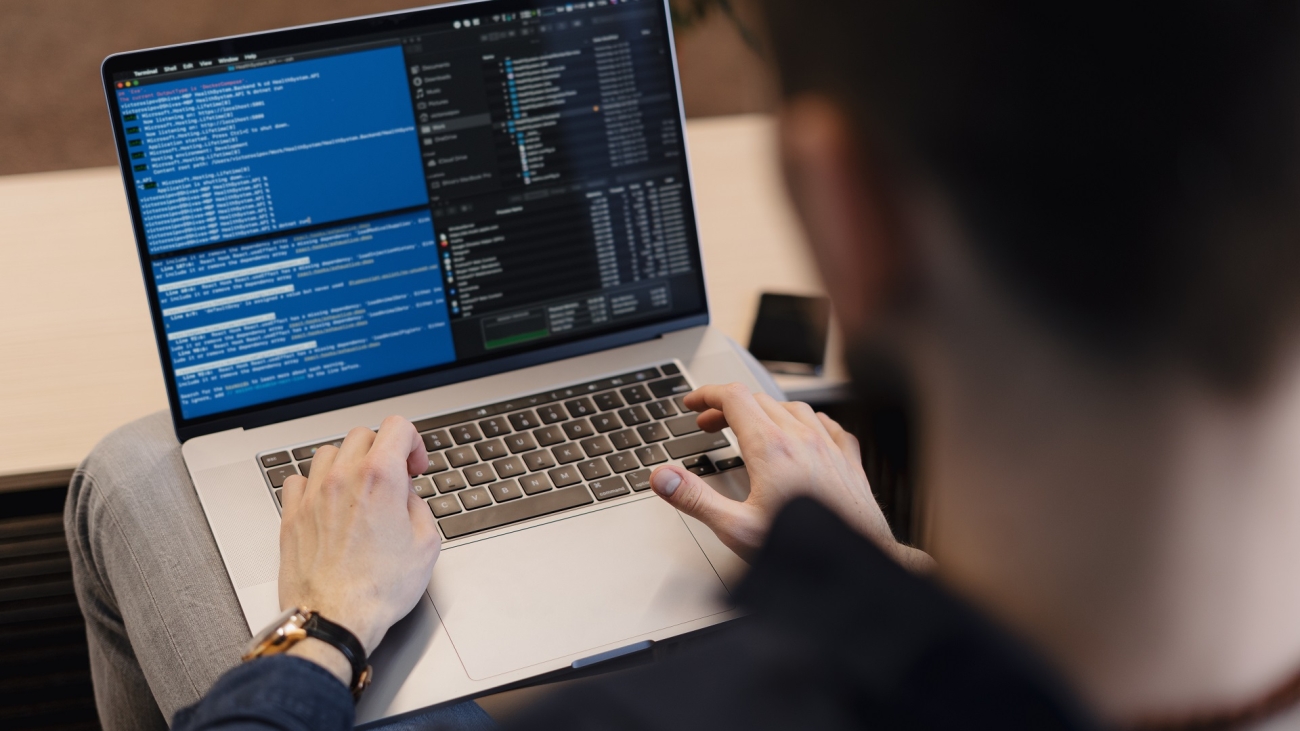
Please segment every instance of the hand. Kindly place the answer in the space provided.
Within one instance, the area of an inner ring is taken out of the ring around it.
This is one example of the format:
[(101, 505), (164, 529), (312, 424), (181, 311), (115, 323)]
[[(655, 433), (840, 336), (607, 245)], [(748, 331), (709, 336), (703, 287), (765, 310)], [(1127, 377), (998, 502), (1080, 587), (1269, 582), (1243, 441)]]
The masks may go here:
[(660, 467), (651, 477), (652, 488), (672, 505), (710, 527), (720, 540), (745, 560), (750, 560), (762, 543), (774, 517), (785, 504), (799, 495), (817, 499), (905, 566), (920, 569), (933, 562), (924, 552), (897, 543), (873, 495), (862, 464), (858, 440), (833, 420), (804, 403), (781, 403), (763, 393), (752, 394), (741, 383), (724, 386), (705, 386), (684, 397), (686, 406), (700, 413), (697, 424), (706, 431), (715, 432), (731, 426), (746, 462), (751, 488), (747, 500), (741, 504), (718, 493), (697, 476), (677, 466)]
[(427, 587), (442, 543), (431, 509), (412, 491), (410, 475), (422, 474), (428, 466), (426, 449), (411, 422), (395, 416), (385, 420), (378, 433), (360, 427), (350, 432), (339, 448), (324, 446), (315, 453), (310, 478), (292, 477), (285, 482), (281, 497), (283, 505), (280, 544), (279, 600), (282, 608), (305, 606), (353, 632), (371, 654), (392, 625), (412, 610)]

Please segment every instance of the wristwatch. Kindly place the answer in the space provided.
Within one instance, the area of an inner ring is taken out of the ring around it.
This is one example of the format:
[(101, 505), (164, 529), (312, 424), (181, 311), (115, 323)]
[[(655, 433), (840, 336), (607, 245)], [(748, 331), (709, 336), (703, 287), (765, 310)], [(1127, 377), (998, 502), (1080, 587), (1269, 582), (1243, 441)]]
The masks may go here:
[(310, 637), (326, 642), (340, 651), (350, 663), (352, 670), (350, 689), (354, 699), (358, 699), (371, 682), (373, 669), (368, 665), (364, 647), (351, 631), (326, 619), (316, 612), (304, 607), (297, 607), (286, 611), (253, 639), (243, 657), (243, 661), (284, 653), (301, 641)]

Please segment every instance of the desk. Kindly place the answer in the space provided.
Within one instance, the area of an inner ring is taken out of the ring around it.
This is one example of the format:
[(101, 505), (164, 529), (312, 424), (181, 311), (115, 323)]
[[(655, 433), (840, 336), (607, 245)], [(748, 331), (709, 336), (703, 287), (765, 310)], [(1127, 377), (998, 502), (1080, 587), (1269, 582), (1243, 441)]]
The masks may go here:
[[(0, 491), (60, 483), (98, 440), (117, 426), (168, 406), (120, 175), (116, 167), (0, 178), (0, 231), (5, 231), (0, 271)], [(708, 286), (715, 325), (739, 342), (747, 342), (761, 291), (816, 295), (822, 289), (783, 194), (774, 153), (771, 119), (761, 115), (691, 121), (688, 129)], [(815, 399), (844, 381), (834, 341), (826, 379), (778, 379), (791, 395)]]

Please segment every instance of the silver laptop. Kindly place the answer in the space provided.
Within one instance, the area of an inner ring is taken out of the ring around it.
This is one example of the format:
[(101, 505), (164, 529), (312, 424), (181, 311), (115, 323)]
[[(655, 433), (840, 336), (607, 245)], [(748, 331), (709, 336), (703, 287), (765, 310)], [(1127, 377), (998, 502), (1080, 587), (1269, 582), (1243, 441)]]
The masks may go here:
[(749, 484), (732, 434), (701, 433), (680, 397), (699, 383), (739, 381), (781, 395), (759, 367), (730, 340), (710, 328), (670, 23), (663, 0), (493, 0), (457, 4), (118, 55), (102, 68), (175, 425), (187, 465), (251, 631), (277, 616), (279, 489), (289, 475), (309, 474), (314, 452), (354, 428), (400, 413), (416, 422), (430, 454), (428, 470), (412, 482), (439, 522), (445, 545), (426, 597), (375, 653), (376, 682), (360, 704), (360, 721), (370, 722), (619, 657), (732, 618), (726, 599), (744, 566), (702, 525), (680, 515), (647, 489), (651, 469), (680, 462), (729, 496), (744, 498)]

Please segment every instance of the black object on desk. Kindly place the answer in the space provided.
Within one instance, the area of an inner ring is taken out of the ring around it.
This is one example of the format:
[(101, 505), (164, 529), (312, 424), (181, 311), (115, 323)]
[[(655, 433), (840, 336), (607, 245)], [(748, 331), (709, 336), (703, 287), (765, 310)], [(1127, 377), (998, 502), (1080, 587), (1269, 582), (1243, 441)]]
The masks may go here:
[(827, 298), (764, 293), (761, 297), (759, 309), (750, 338), (749, 351), (772, 372), (802, 375), (819, 375), (824, 364), (830, 317), (830, 304)]

